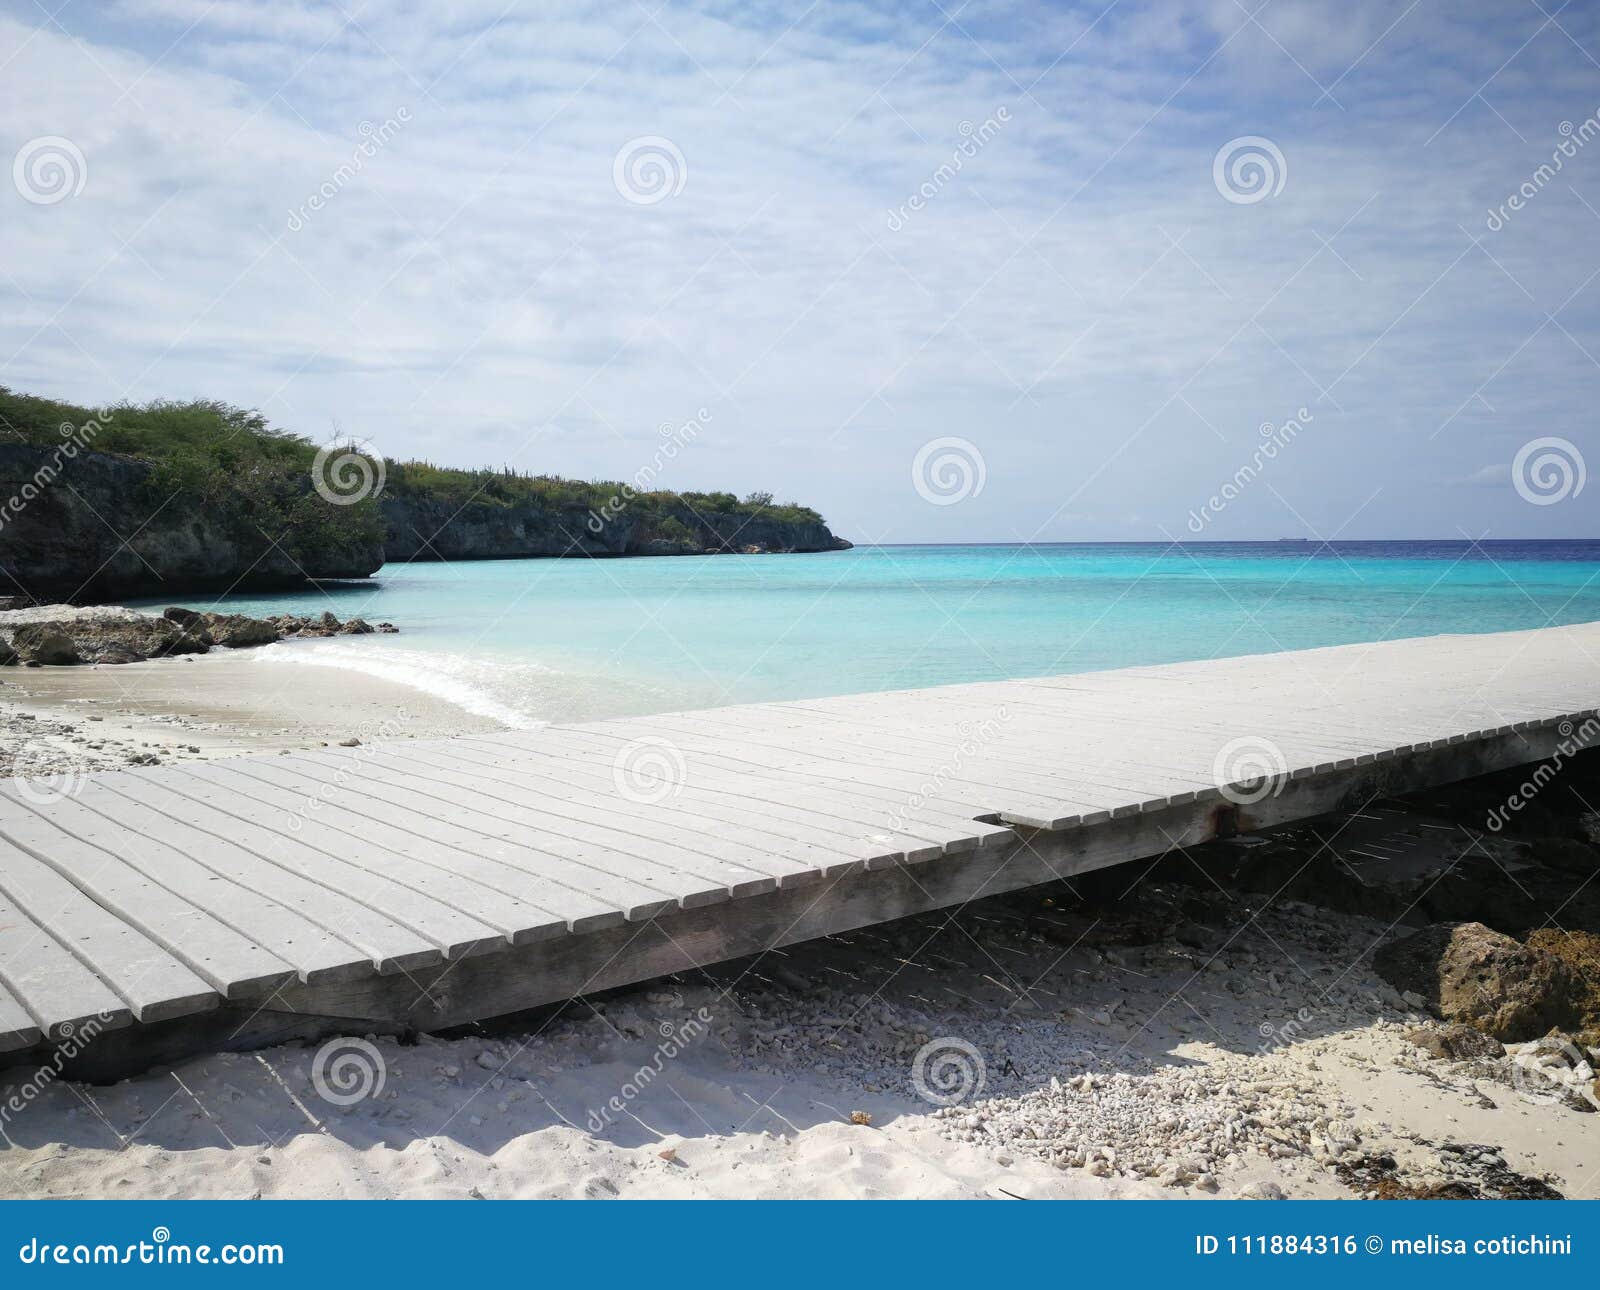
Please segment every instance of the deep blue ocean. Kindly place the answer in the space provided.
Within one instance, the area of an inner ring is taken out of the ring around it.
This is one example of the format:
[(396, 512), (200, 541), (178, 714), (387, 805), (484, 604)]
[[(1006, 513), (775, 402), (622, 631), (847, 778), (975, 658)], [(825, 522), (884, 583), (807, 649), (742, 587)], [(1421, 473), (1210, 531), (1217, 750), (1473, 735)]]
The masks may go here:
[(281, 594), (232, 596), (218, 606), (249, 613), (330, 611), (396, 623), (401, 634), (275, 645), (252, 654), (264, 666), (288, 659), (352, 668), (407, 681), (512, 724), (1107, 668), (1431, 634), (1499, 631), (1600, 619), (1600, 542), (1440, 542), (1399, 542), (885, 546), (814, 555), (519, 560), (387, 566), (370, 583)]

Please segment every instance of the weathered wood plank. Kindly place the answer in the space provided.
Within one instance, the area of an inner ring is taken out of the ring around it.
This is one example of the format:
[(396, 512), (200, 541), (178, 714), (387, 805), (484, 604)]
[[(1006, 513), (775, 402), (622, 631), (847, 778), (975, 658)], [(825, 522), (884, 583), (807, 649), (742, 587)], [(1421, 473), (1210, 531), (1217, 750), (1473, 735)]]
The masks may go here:
[[(107, 1009), (113, 1012), (125, 1005), (139, 1021), (152, 1021), (208, 1009), (220, 1003), (218, 991), (128, 919), (101, 905), (54, 869), (12, 842), (0, 840), (0, 893), (7, 902), (116, 992), (113, 999), (78, 976), (64, 973), (56, 982), (60, 990), (82, 991), (82, 996), (61, 1000), (66, 1020), (83, 1020)], [(8, 974), (8, 985), (21, 986), (17, 978)], [(22, 989), (22, 998), (32, 1001), (30, 992)]]

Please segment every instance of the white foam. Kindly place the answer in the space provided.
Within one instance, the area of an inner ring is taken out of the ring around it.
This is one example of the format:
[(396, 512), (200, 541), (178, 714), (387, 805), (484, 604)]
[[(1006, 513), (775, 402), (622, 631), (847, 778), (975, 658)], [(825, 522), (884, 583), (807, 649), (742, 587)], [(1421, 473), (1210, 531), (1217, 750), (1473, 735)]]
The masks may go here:
[(493, 720), (513, 729), (532, 729), (548, 724), (517, 701), (519, 695), (539, 696), (554, 676), (551, 670), (535, 662), (512, 662), (403, 647), (390, 647), (368, 640), (314, 640), (275, 643), (250, 652), (254, 660), (269, 664), (289, 663), (344, 668), (412, 687), (446, 701), (470, 713)]

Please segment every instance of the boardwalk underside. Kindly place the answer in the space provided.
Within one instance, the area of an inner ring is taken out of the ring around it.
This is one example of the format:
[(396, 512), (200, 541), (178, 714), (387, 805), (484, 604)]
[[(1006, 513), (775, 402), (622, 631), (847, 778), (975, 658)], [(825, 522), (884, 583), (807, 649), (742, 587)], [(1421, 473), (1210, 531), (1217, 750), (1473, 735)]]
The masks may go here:
[(726, 708), (464, 737), (101, 773), (61, 794), (23, 783), (0, 789), (0, 1061), (31, 1061), (75, 1035), (82, 1062), (106, 1072), (202, 1049), (341, 1030), (442, 1028), (1163, 852), (1229, 832), (1302, 819), (1380, 793), (1419, 788), (1550, 757), (1600, 705), (1600, 623), (1519, 633), (1438, 637), (1088, 674)]

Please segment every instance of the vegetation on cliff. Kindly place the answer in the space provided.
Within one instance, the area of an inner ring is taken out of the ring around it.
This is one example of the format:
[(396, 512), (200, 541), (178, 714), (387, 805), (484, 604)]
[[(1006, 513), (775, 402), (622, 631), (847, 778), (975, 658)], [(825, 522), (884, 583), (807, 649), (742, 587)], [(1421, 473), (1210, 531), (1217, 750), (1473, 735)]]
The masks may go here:
[(246, 540), (278, 539), (289, 556), (311, 568), (318, 550), (382, 541), (382, 519), (371, 500), (354, 505), (333, 505), (314, 488), (312, 474), (317, 448), (308, 439), (271, 428), (261, 415), (212, 401), (127, 403), (96, 409), (20, 394), (0, 386), (0, 443), (21, 444), (55, 456), (69, 443), (79, 452), (101, 452), (132, 458), (152, 467), (140, 484), (141, 501), (153, 510), (180, 496), (220, 520)]
[[(82, 451), (116, 454), (146, 463), (152, 468), (141, 486), (152, 508), (179, 493), (254, 535), (281, 536), (290, 557), (309, 556), (318, 548), (358, 542), (382, 542), (394, 516), (420, 505), (433, 513), (492, 528), (496, 511), (515, 519), (539, 515), (581, 517), (568, 527), (586, 534), (620, 534), (610, 550), (588, 549), (585, 554), (688, 551), (727, 546), (725, 535), (743, 530), (781, 534), (786, 528), (831, 540), (817, 511), (794, 503), (775, 503), (771, 493), (753, 493), (741, 500), (731, 492), (672, 492), (613, 481), (581, 481), (503, 470), (464, 470), (418, 461), (371, 461), (371, 478), (383, 477), (383, 490), (358, 489), (353, 497), (335, 477), (340, 455), (331, 462), (319, 459), (319, 447), (305, 437), (273, 428), (260, 414), (212, 401), (159, 401), (92, 409), (0, 389), (0, 444), (20, 444), (52, 454), (69, 441)], [(561, 540), (553, 553), (571, 553), (578, 547)], [(411, 558), (411, 552), (391, 550), (390, 558)], [(474, 554), (527, 554), (518, 549)]]
[(823, 524), (823, 517), (814, 509), (794, 503), (775, 503), (771, 493), (752, 493), (741, 501), (733, 492), (642, 491), (618, 481), (579, 481), (552, 476), (521, 473), (506, 468), (499, 471), (455, 469), (418, 461), (389, 463), (386, 488), (395, 494), (436, 497), (459, 506), (469, 502), (508, 507), (533, 505), (553, 511), (580, 510), (611, 517), (630, 513), (643, 528), (663, 537), (688, 536), (688, 530), (673, 515), (686, 510), (709, 517), (760, 514), (762, 518), (778, 524)]

